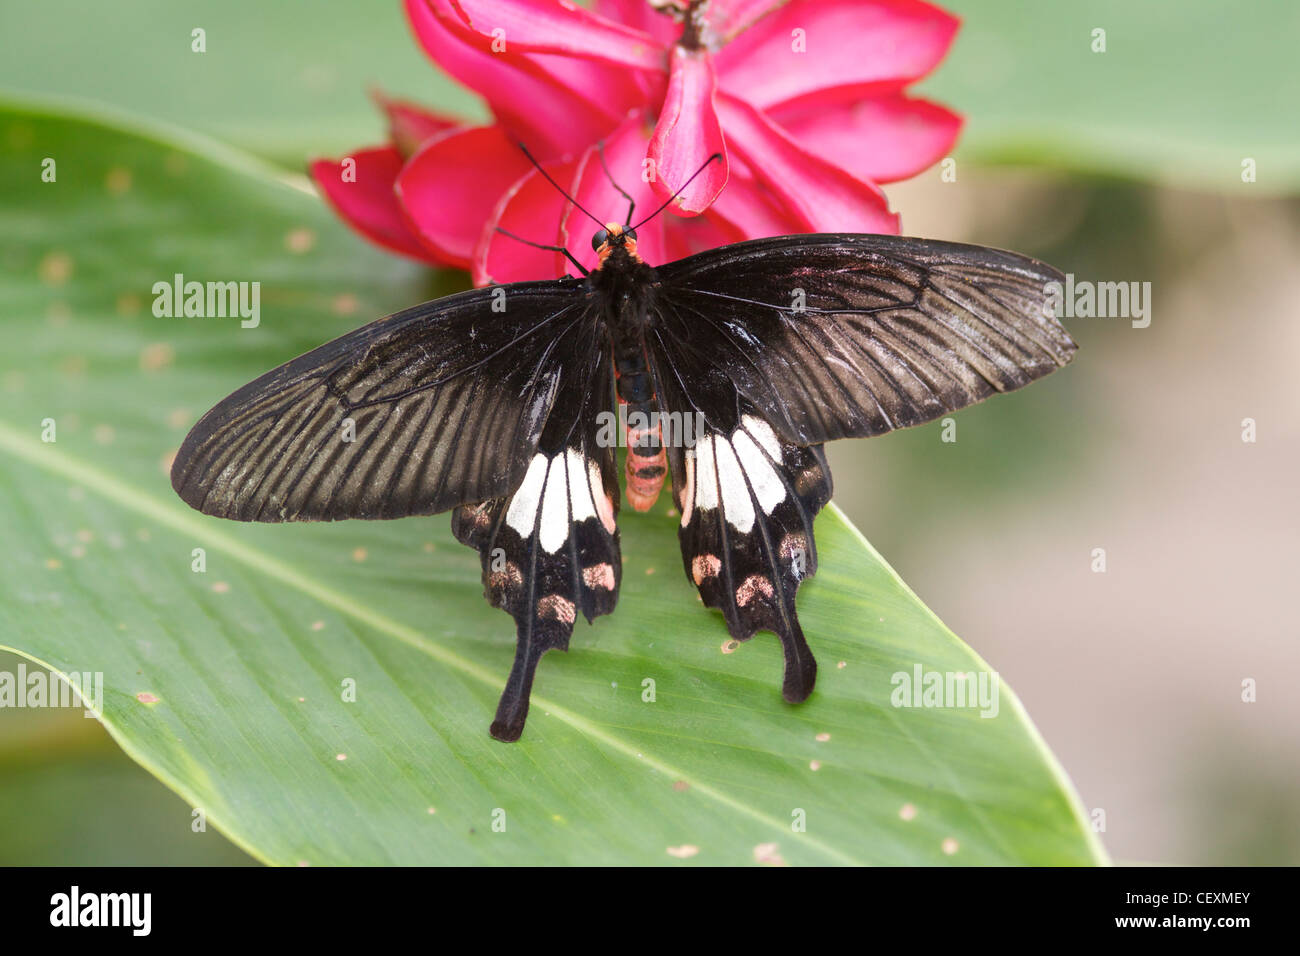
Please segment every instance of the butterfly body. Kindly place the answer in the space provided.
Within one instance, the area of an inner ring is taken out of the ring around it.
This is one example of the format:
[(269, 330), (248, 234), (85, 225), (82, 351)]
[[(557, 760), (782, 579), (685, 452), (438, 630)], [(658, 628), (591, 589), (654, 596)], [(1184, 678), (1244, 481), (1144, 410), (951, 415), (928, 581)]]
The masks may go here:
[(644, 262), (636, 252), (635, 233), (628, 234), (618, 223), (609, 223), (596, 237), (601, 240), (597, 248), (601, 265), (586, 277), (593, 295), (605, 303), (607, 323), (612, 336), (618, 398), (626, 405), (625, 445), (628, 451), (625, 466), (625, 489), (629, 503), (636, 511), (647, 512), (657, 499), (667, 473), (662, 431), (656, 422), (658, 412), (649, 368), (645, 336), (653, 309), (653, 299), (658, 282), (655, 270)]
[[(1076, 346), (1044, 306), (1058, 271), (1032, 259), (982, 247), (890, 236), (810, 235), (748, 241), (653, 266), (641, 260), (633, 231), (610, 224), (593, 239), (601, 264), (586, 276), (481, 289), (418, 306), (363, 327), (269, 372), (219, 403), (192, 429), (173, 463), (172, 484), (183, 499), (203, 512), (247, 522), (389, 518), (451, 511), (453, 533), (480, 553), (485, 597), (516, 623), (516, 656), (490, 732), (503, 741), (521, 736), (537, 664), (546, 650), (566, 648), (578, 615), (590, 620), (614, 610), (622, 577), (616, 445), (604, 423), (621, 402), (626, 410), (626, 496), (635, 509), (647, 509), (670, 474), (685, 574), (707, 606), (720, 610), (731, 637), (744, 641), (763, 629), (778, 634), (785, 655), (784, 698), (802, 702), (813, 690), (817, 666), (796, 617), (795, 593), (817, 567), (813, 519), (831, 497), (832, 482), (822, 443), (915, 425), (1031, 381), (1069, 362)], [(493, 307), (504, 289), (505, 311)]]

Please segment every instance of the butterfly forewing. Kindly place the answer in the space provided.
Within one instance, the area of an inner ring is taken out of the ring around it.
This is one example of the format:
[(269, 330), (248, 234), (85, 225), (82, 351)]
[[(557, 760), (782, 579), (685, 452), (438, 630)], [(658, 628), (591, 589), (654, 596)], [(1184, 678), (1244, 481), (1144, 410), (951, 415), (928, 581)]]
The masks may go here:
[(347, 334), (264, 375), (224, 399), (195, 425), (176, 456), (171, 472), (173, 487), (186, 502), (204, 513), (245, 521), (333, 520), (345, 518), (391, 518), (438, 513), (463, 503), (509, 494), (521, 480), (562, 384), (563, 369), (576, 358), (559, 347), (564, 332), (580, 320), (589, 306), (576, 279), (512, 286), (503, 311), (494, 310), (493, 290), (477, 290), (417, 306)]
[(655, 301), (663, 335), (676, 356), (695, 355), (726, 376), (782, 435), (801, 444), (875, 435), (928, 421), (997, 393), (1016, 389), (1067, 363), (1077, 347), (1049, 312), (1047, 284), (1063, 278), (1057, 270), (1031, 258), (982, 247), (900, 237), (816, 235), (756, 240), (710, 250), (658, 268), (661, 290)]

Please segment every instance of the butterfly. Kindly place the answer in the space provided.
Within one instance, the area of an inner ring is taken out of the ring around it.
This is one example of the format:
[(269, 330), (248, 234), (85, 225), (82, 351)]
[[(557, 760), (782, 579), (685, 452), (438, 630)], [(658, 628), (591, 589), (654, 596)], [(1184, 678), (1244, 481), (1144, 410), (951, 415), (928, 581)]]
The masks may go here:
[(591, 239), (600, 263), (589, 271), (563, 251), (581, 274), (473, 290), (421, 304), (366, 325), (268, 372), (221, 401), (193, 427), (175, 458), (170, 479), (180, 498), (206, 515), (261, 522), (391, 519), (450, 511), (454, 536), (479, 552), (485, 597), (516, 623), (516, 655), (489, 733), (503, 742), (521, 737), (538, 660), (550, 649), (566, 650), (578, 615), (590, 621), (615, 610), (621, 579), (617, 445), (626, 444), (625, 481), (628, 504), (647, 511), (670, 474), (685, 574), (707, 606), (721, 611), (731, 638), (743, 641), (764, 630), (778, 635), (784, 651), (783, 697), (796, 704), (813, 692), (817, 665), (797, 620), (796, 592), (817, 567), (813, 520), (833, 494), (823, 443), (917, 425), (1039, 378), (1069, 362), (1077, 347), (1051, 312), (1048, 286), (1065, 278), (1055, 268), (1025, 256), (974, 245), (884, 235), (810, 234), (737, 242), (659, 265), (641, 260), (630, 207), (625, 224), (603, 223)]

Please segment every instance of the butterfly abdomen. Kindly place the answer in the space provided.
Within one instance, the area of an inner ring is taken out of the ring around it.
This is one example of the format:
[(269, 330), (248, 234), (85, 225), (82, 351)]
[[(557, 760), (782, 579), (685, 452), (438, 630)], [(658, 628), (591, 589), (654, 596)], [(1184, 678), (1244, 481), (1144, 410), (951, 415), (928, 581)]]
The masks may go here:
[(658, 418), (655, 397), (643, 351), (639, 349), (623, 354), (616, 348), (615, 362), (618, 375), (617, 387), (620, 400), (626, 404), (624, 436), (626, 449), (625, 480), (627, 500), (634, 510), (643, 512), (652, 507), (663, 486), (667, 465)]
[(644, 512), (652, 507), (662, 489), (667, 469), (667, 461), (662, 439), (662, 433), (652, 401), (648, 400), (633, 406), (629, 405), (625, 433), (627, 453), (625, 467), (626, 496), (629, 504), (637, 511)]
[(642, 337), (645, 307), (641, 301), (629, 296), (615, 312), (612, 325), (618, 398), (626, 405), (624, 436), (626, 449), (625, 480), (627, 502), (634, 510), (644, 512), (652, 507), (661, 491), (667, 471), (667, 463), (659, 421), (658, 408)]

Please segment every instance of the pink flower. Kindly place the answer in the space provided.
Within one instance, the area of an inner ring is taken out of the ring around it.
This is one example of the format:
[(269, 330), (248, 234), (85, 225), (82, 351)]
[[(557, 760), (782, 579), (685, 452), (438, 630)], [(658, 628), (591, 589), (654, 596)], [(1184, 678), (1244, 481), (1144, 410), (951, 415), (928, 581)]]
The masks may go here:
[(932, 70), (944, 56), (959, 25), (953, 16), (919, 0), (698, 0), (672, 17), (642, 0), (597, 0), (592, 11), (565, 0), (404, 0), (415, 35), (438, 66), (483, 97), (496, 123), (481, 127), (380, 97), (390, 123), (390, 142), (337, 161), (317, 160), (310, 169), (322, 191), (349, 225), (384, 247), (436, 265), (470, 269), (477, 285), (565, 274), (567, 262), (558, 252), (535, 249), (504, 236), (497, 227), (542, 244), (565, 246), (590, 268), (597, 261), (588, 240), (595, 227), (540, 176), (517, 146), (525, 143), (551, 176), (600, 219), (623, 221), (628, 206), (601, 166), (600, 146), (612, 177), (634, 198), (639, 217), (661, 205), (716, 151), (724, 156), (693, 180), (669, 209), (638, 230), (638, 251), (652, 264), (743, 238), (822, 231), (897, 233), (898, 222), (877, 185), (911, 177), (947, 154), (960, 131), (961, 117), (936, 104), (907, 96), (904, 88)]

